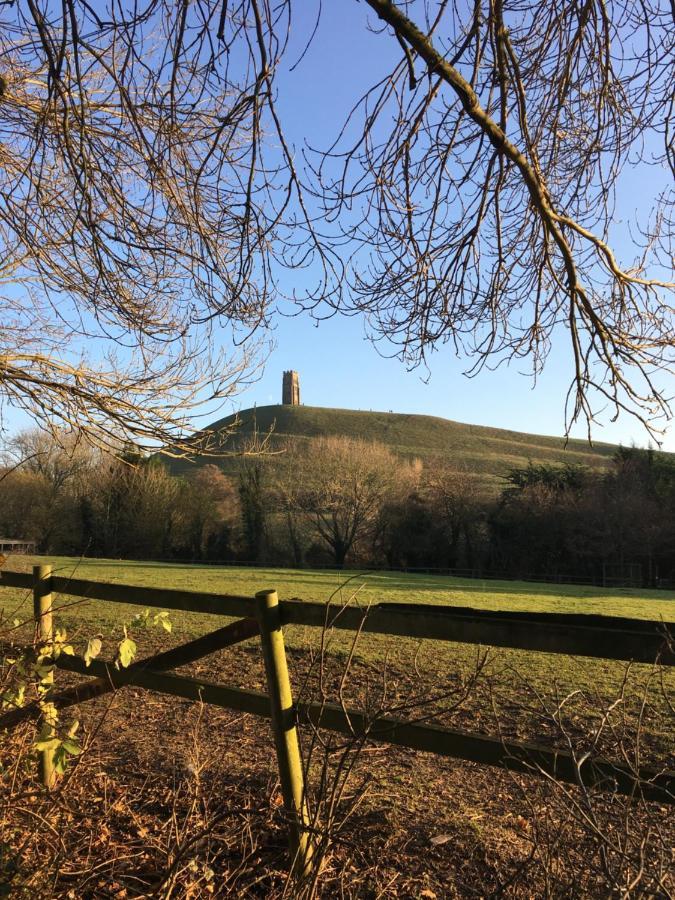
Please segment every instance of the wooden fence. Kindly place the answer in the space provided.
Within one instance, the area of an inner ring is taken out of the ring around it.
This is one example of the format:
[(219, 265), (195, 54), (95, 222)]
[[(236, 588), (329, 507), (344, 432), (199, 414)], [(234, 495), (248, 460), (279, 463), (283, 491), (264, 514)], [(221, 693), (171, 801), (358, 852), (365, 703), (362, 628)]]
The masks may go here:
[[(666, 803), (675, 803), (675, 771), (642, 768), (637, 772), (625, 764), (593, 756), (579, 764), (570, 753), (531, 743), (517, 743), (463, 731), (381, 716), (372, 721), (363, 714), (337, 705), (293, 702), (284, 646), (283, 626), (295, 624), (562, 654), (667, 665), (675, 666), (675, 649), (670, 635), (675, 633), (675, 623), (590, 615), (479, 611), (472, 608), (386, 603), (362, 608), (301, 601), (278, 601), (275, 590), (260, 591), (254, 597), (193, 592), (104, 583), (54, 575), (48, 565), (34, 568), (33, 575), (3, 570), (0, 575), (0, 587), (33, 590), (37, 634), (44, 643), (53, 639), (52, 598), (54, 593), (102, 601), (236, 617), (240, 620), (192, 641), (119, 670), (109, 663), (94, 659), (88, 667), (83, 658), (62, 654), (53, 662), (59, 668), (95, 678), (59, 692), (53, 687), (49, 699), (60, 709), (128, 685), (271, 718), (292, 851), (297, 864), (305, 867), (312, 853), (296, 724), (304, 719), (321, 728), (450, 757), (556, 779)], [(166, 671), (260, 634), (268, 688), (267, 694), (186, 677)], [(0, 717), (0, 727), (8, 727), (35, 713), (19, 708)], [(41, 758), (41, 778), (47, 787), (54, 781), (47, 757)]]

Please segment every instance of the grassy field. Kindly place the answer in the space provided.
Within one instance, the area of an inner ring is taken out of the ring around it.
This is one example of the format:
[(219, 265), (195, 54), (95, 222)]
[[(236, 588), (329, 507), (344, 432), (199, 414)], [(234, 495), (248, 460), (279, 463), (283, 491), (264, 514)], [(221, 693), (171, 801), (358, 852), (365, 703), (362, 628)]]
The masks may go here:
[[(287, 570), (54, 558), (49, 560), (58, 574), (107, 582), (250, 595), (263, 588), (276, 588), (281, 599), (368, 603), (403, 602), (468, 606), (483, 609), (602, 614), (675, 622), (675, 593), (632, 589), (606, 590), (590, 587), (460, 579), (451, 577), (380, 572), (359, 574), (334, 571)], [(492, 651), (488, 670), (513, 718), (523, 699), (523, 685), (551, 696), (582, 690), (609, 700), (619, 689), (627, 666), (613, 661), (511, 650)], [(354, 658), (365, 670), (375, 674), (385, 666), (406, 676), (414, 669), (426, 687), (471, 670), (476, 660), (477, 647), (430, 640), (423, 641), (378, 635), (360, 635)], [(64, 596), (58, 618), (75, 640), (84, 640), (96, 632), (110, 638), (111, 649), (122, 622), (129, 622), (136, 610), (133, 606), (92, 601), (79, 602)], [(222, 617), (172, 612), (173, 632), (168, 641), (177, 643), (220, 626)], [(300, 626), (286, 628), (286, 638), (290, 651), (302, 659), (316, 650), (319, 640), (318, 629)], [(329, 637), (330, 655), (343, 661), (350, 650), (353, 634), (338, 631)], [(633, 666), (630, 677), (637, 697), (651, 670), (648, 666)], [(12, 590), (4, 602), (5, 612), (15, 616), (22, 601), (29, 610), (28, 598)], [(229, 675), (239, 684), (251, 683), (243, 659)], [(38, 558), (17, 557), (7, 563), (10, 568), (28, 569)], [(650, 733), (659, 745), (668, 739), (654, 720)], [(156, 642), (156, 636), (139, 635), (141, 641)], [(248, 642), (245, 649), (254, 653), (254, 642)], [(255, 682), (262, 687), (260, 672)], [(238, 656), (232, 650), (227, 659)]]
[(675, 621), (675, 592), (628, 588), (600, 588), (587, 586), (491, 580), (467, 579), (445, 576), (389, 572), (347, 572), (339, 570), (302, 570), (145, 562), (117, 560), (19, 556), (8, 559), (7, 568), (28, 572), (33, 564), (50, 562), (57, 574), (106, 582), (221, 593), (252, 595), (259, 589), (275, 588), (281, 599), (296, 598), (311, 601), (346, 601), (356, 593), (363, 603), (402, 602), (464, 606), (484, 609), (566, 613), (582, 613)]
[[(62, 794), (34, 802), (33, 762), (27, 761), (18, 778), (0, 779), (0, 828), (7, 835), (27, 897), (158, 897), (157, 886), (175, 871), (175, 859), (196, 860), (180, 870), (180, 884), (171, 897), (207, 897), (201, 872), (213, 872), (222, 896), (285, 897), (285, 833), (268, 725), (257, 718), (130, 688), (76, 709), (90, 747)], [(345, 808), (368, 786), (335, 842), (322, 876), (323, 897), (388, 898), (507, 896), (544, 896), (544, 884), (553, 876), (560, 896), (608, 896), (595, 855), (598, 834), (617, 834), (624, 821), (621, 803), (594, 806), (594, 832), (578, 824), (572, 800), (540, 779), (385, 745), (371, 745), (358, 756)], [(356, 648), (345, 693), (348, 705), (434, 718), (453, 727), (558, 745), (561, 739), (549, 711), (572, 691), (563, 715), (568, 736), (583, 750), (606, 707), (623, 688), (624, 699), (610, 714), (612, 727), (594, 749), (616, 758), (623, 738), (642, 731), (642, 761), (673, 768), (673, 722), (665, 698), (675, 696), (673, 673), (661, 680), (654, 668), (559, 655), (495, 650), (466, 702), (453, 711), (452, 704), (475, 665), (477, 648), (466, 645), (362, 634)], [(416, 575), (294, 571), (50, 558), (58, 574), (109, 582), (251, 595), (262, 588), (276, 588), (282, 599), (376, 602), (397, 601), (472, 606), (476, 608), (607, 614), (675, 622), (675, 593), (464, 580)], [(65, 625), (79, 650), (88, 636), (101, 632), (107, 659), (136, 607), (76, 599), (57, 597), (57, 623)], [(265, 688), (259, 643), (254, 639), (202, 660), (184, 671), (199, 678), (255, 689)], [(294, 693), (314, 688), (320, 630), (294, 626), (285, 630)], [(223, 625), (223, 617), (171, 612), (174, 632), (134, 632), (142, 656)], [(635, 846), (649, 833), (647, 868), (668, 857), (674, 836), (671, 807), (649, 811), (661, 829), (656, 832), (640, 808), (629, 814)], [(325, 679), (333, 700), (350, 648), (350, 633), (329, 634)], [(0, 595), (4, 616), (30, 619), (31, 599), (26, 592), (5, 589)], [(10, 558), (5, 568), (26, 571), (38, 559)], [(440, 691), (446, 697), (432, 707), (415, 708), (416, 702)], [(0, 761), (14, 758), (10, 734), (0, 742)], [(33, 821), (53, 822), (47, 841)], [(662, 883), (673, 888), (672, 860)], [(57, 682), (68, 684), (68, 673), (57, 673)], [(320, 756), (310, 771), (313, 785)], [(531, 854), (535, 840), (542, 853)]]
[[(437, 417), (412, 414), (300, 406), (275, 405), (243, 410), (238, 416), (238, 432), (230, 439), (233, 449), (239, 440), (249, 438), (254, 426), (262, 435), (272, 428), (271, 447), (286, 441), (305, 443), (321, 435), (337, 435), (385, 444), (401, 455), (429, 461), (439, 459), (477, 476), (489, 493), (497, 493), (501, 487), (503, 477), (510, 469), (527, 466), (528, 462), (561, 464), (570, 463), (602, 469), (609, 465), (617, 446), (604, 443), (589, 444), (581, 440), (571, 440), (566, 443), (562, 437), (534, 435), (490, 427), (464, 424)], [(184, 474), (195, 465), (182, 459), (170, 459), (165, 462), (175, 474)], [(229, 417), (213, 424), (216, 429), (231, 426), (234, 417)], [(218, 463), (228, 473), (237, 463), (226, 458)], [(272, 456), (269, 465), (275, 465)]]
[[(470, 607), (481, 609), (561, 613), (585, 613), (675, 622), (675, 592), (622, 588), (605, 589), (588, 586), (468, 579), (444, 576), (387, 572), (348, 572), (336, 570), (299, 570), (163, 563), (56, 557), (15, 557), (6, 563), (9, 568), (28, 572), (33, 564), (50, 561), (56, 574), (103, 582), (253, 596), (258, 590), (274, 588), (282, 599), (343, 603), (355, 601), (361, 604), (399, 602)], [(66, 624), (84, 631), (86, 627), (109, 628), (133, 615), (128, 605), (88, 601), (63, 609), (62, 616)], [(213, 626), (216, 617), (177, 612), (172, 614), (176, 630), (187, 635), (201, 634)], [(291, 644), (306, 638), (311, 629), (297, 627), (292, 630)], [(377, 636), (362, 636), (376, 645), (401, 640)], [(11, 602), (21, 599), (14, 591)]]

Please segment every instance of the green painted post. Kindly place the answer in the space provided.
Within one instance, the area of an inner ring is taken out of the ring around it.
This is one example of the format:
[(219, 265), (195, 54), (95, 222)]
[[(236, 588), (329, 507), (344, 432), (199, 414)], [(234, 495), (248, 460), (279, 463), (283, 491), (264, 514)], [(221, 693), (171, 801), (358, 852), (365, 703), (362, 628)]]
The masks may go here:
[[(33, 592), (35, 628), (35, 638), (41, 643), (51, 642), (53, 637), (52, 602), (51, 585), (52, 567), (48, 565), (33, 566), (34, 587)], [(38, 759), (38, 775), (41, 782), (47, 789), (51, 789), (56, 783), (56, 775), (51, 751), (44, 750), (39, 752)], [(52, 716), (43, 716), (41, 720), (42, 726), (48, 726), (45, 730), (50, 736), (54, 734), (55, 722)], [(54, 678), (53, 672), (45, 676), (42, 680), (43, 686), (53, 684)]]
[(260, 626), (261, 640), (271, 708), (271, 718), (279, 769), (284, 804), (289, 823), (289, 842), (295, 870), (299, 875), (307, 872), (312, 853), (312, 844), (308, 830), (309, 816), (304, 787), (304, 779), (289, 676), (279, 612), (280, 608), (276, 591), (266, 590), (256, 593), (256, 611)]

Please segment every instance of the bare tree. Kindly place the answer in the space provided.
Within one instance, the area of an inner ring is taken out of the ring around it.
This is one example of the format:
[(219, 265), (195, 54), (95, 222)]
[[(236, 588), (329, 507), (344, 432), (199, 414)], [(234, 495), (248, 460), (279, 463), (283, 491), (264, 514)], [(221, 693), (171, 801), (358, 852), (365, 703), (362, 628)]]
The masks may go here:
[(302, 473), (306, 467), (307, 454), (312, 455), (310, 442), (289, 441), (282, 442), (279, 448), (282, 452), (276, 461), (274, 472), (272, 498), (281, 523), (282, 543), (288, 549), (293, 565), (299, 567), (303, 565), (304, 557), (311, 539), (311, 524), (307, 522), (306, 512), (303, 508), (303, 494), (304, 486)]
[[(178, 501), (186, 543), (191, 559), (202, 559), (207, 555), (211, 545), (215, 542), (217, 551), (229, 542), (230, 533), (239, 514), (239, 507), (236, 487), (232, 479), (223, 474), (217, 466), (211, 464), (200, 467), (184, 481)], [(216, 552), (216, 559), (221, 555)]]
[(385, 502), (416, 479), (418, 471), (415, 466), (397, 457), (386, 446), (342, 437), (334, 436), (314, 439), (308, 453), (294, 470), (297, 486), (294, 494), (301, 508), (310, 519), (320, 540), (330, 549), (337, 566), (341, 567), (349, 553), (357, 542), (371, 535), (378, 523), (378, 516)]
[[(591, 422), (602, 406), (633, 413), (654, 429), (670, 410), (659, 372), (670, 369), (673, 354), (672, 195), (665, 178), (674, 170), (672, 82), (675, 35), (672, 5), (658, 0), (576, 0), (563, 4), (516, 0), (412, 0), (399, 4), (378, 0), (348, 7), (356, 27), (381, 29), (372, 39), (395, 47), (401, 61), (364, 91), (331, 149), (305, 152), (305, 168), (285, 136), (275, 101), (279, 78), (308, 77), (299, 66), (285, 68), (285, 56), (321, 27), (320, 5), (302, 7), (300, 38), (290, 38), (292, 3), (150, 0), (126, 7), (66, 0), (59, 5), (19, 0), (0, 12), (0, 229), (5, 287), (1, 380), (4, 395), (36, 412), (47, 410), (100, 434), (120, 429), (138, 440), (176, 435), (176, 419), (216, 372), (212, 396), (224, 396), (242, 372), (240, 361), (224, 367), (210, 359), (214, 316), (247, 333), (266, 320), (280, 267), (307, 268), (317, 277), (290, 301), (322, 311), (322, 305), (365, 313), (374, 336), (393, 341), (403, 359), (415, 365), (445, 341), (469, 359), (469, 372), (505, 359), (528, 359), (539, 373), (553, 343), (566, 337), (571, 362), (568, 425), (580, 417)], [(632, 227), (632, 252), (617, 250), (617, 197), (625, 168), (651, 167), (664, 184), (655, 191), (652, 216)], [(95, 338), (117, 352), (98, 369), (80, 358), (83, 341), (89, 350)], [(361, 17), (366, 4), (376, 21)]]
[(55, 537), (77, 530), (73, 506), (75, 498), (86, 484), (93, 480), (95, 471), (100, 466), (100, 453), (72, 432), (49, 434), (37, 428), (20, 431), (7, 442), (6, 449), (0, 456), (0, 463), (4, 464), (4, 471), (0, 470), (0, 527), (13, 536), (24, 536), (36, 541), (40, 550), (52, 549)]
[(346, 233), (368, 249), (369, 267), (354, 271), (352, 305), (369, 313), (377, 333), (397, 340), (404, 357), (420, 361), (428, 350), (447, 340), (470, 354), (473, 372), (492, 359), (530, 357), (537, 372), (564, 327), (574, 362), (568, 421), (593, 416), (598, 395), (617, 412), (630, 408), (644, 419), (668, 408), (652, 375), (672, 363), (672, 234), (666, 214), (673, 194), (661, 193), (653, 220), (634, 241), (635, 258), (622, 264), (609, 246), (621, 174), (626, 164), (674, 164), (669, 124), (672, 115), (673, 13), (665, 4), (614, 2), (532, 3), (527, 0), (393, 4), (387, 0), (366, 0), (403, 50), (400, 64), (361, 100), (364, 127), (355, 145), (338, 144), (343, 171), (337, 182), (323, 164), (318, 170), (327, 191), (333, 186), (330, 214), (344, 222), (343, 210), (357, 202), (362, 214)]
[[(450, 567), (459, 567), (462, 561), (470, 568), (474, 567), (475, 545), (478, 540), (481, 519), (484, 513), (485, 493), (478, 476), (466, 471), (438, 461), (426, 472), (422, 491), (434, 513), (435, 520), (443, 537), (443, 546), (446, 557), (443, 563)], [(460, 547), (463, 543), (463, 561), (460, 553)]]
[(96, 465), (98, 461), (97, 455), (73, 433), (63, 433), (53, 436), (34, 428), (21, 431), (8, 441), (4, 457), (8, 467), (20, 467), (24, 470), (42, 476), (49, 486), (52, 500), (71, 482), (75, 481)]
[[(177, 452), (186, 449), (180, 440), (187, 413), (198, 404), (225, 399), (251, 371), (252, 348), (226, 360), (212, 331), (215, 316), (248, 335), (264, 320), (267, 299), (266, 234), (275, 211), (259, 202), (268, 175), (255, 153), (261, 85), (241, 71), (232, 79), (222, 72), (227, 63), (227, 44), (216, 38), (215, 8), (196, 9), (186, 22), (187, 6), (153, 2), (127, 13), (115, 4), (103, 7), (73, 0), (58, 8), (30, 0), (0, 8), (0, 278), (3, 312), (0, 346), (0, 390), (4, 398), (44, 420), (64, 421), (96, 443), (117, 448), (125, 438), (147, 446), (159, 440)], [(238, 31), (237, 21), (228, 17), (222, 28)]]

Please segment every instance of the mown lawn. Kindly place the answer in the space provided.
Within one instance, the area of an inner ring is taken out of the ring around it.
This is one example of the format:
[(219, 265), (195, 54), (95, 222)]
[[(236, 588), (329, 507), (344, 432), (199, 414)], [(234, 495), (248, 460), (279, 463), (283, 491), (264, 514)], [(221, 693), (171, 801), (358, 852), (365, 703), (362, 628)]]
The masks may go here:
[(625, 588), (606, 589), (587, 586), (547, 584), (512, 581), (465, 579), (455, 577), (389, 572), (360, 572), (332, 570), (299, 570), (219, 566), (55, 557), (12, 557), (4, 564), (8, 568), (27, 572), (34, 563), (50, 562), (58, 574), (107, 582), (203, 591), (217, 593), (252, 594), (261, 589), (276, 588), (281, 599), (300, 598), (305, 600), (346, 601), (356, 592), (363, 602), (404, 602), (471, 606), (483, 609), (602, 614), (669, 621), (675, 621), (675, 592)]
[[(374, 603), (390, 601), (468, 606), (484, 609), (606, 614), (675, 623), (675, 593), (632, 589), (601, 589), (592, 587), (460, 579), (452, 577), (380, 572), (367, 573), (226, 567), (88, 559), (50, 558), (56, 572), (65, 576), (147, 586), (250, 595), (263, 588), (275, 588), (282, 599), (296, 598), (320, 601)], [(511, 650), (490, 651), (491, 659), (485, 671), (508, 726), (527, 718), (529, 732), (535, 727), (538, 691), (549, 705), (576, 690), (590, 707), (611, 700), (620, 689), (627, 667), (620, 662)], [(399, 692), (436, 687), (472, 671), (479, 651), (475, 646), (365, 634), (359, 637), (354, 660), (362, 667), (357, 680), (375, 682), (387, 677), (399, 683)], [(123, 623), (132, 620), (136, 607), (63, 597), (58, 618), (74, 640), (83, 640), (99, 632), (107, 639), (107, 652), (111, 654)], [(224, 624), (222, 617), (172, 612), (172, 636), (161, 634), (136, 635), (142, 652), (182, 641)], [(258, 675), (253, 679), (249, 674), (250, 655), (258, 652), (254, 640), (243, 647), (218, 656), (226, 660), (223, 675), (244, 686), (263, 686)], [(309, 658), (319, 645), (319, 629), (297, 626), (286, 629), (287, 646), (297, 660)], [(651, 666), (633, 666), (629, 671), (628, 692), (637, 706), (653, 671)], [(659, 746), (672, 749), (671, 723), (653, 714), (645, 732)], [(5, 614), (22, 618), (30, 616), (30, 598), (9, 590), (4, 604)], [(330, 634), (327, 646), (333, 660), (345, 660), (354, 635), (345, 632)], [(16, 557), (5, 563), (7, 568), (27, 570), (38, 558)], [(656, 714), (663, 704), (663, 683), (649, 690)], [(670, 671), (664, 679), (667, 691), (674, 686)]]

